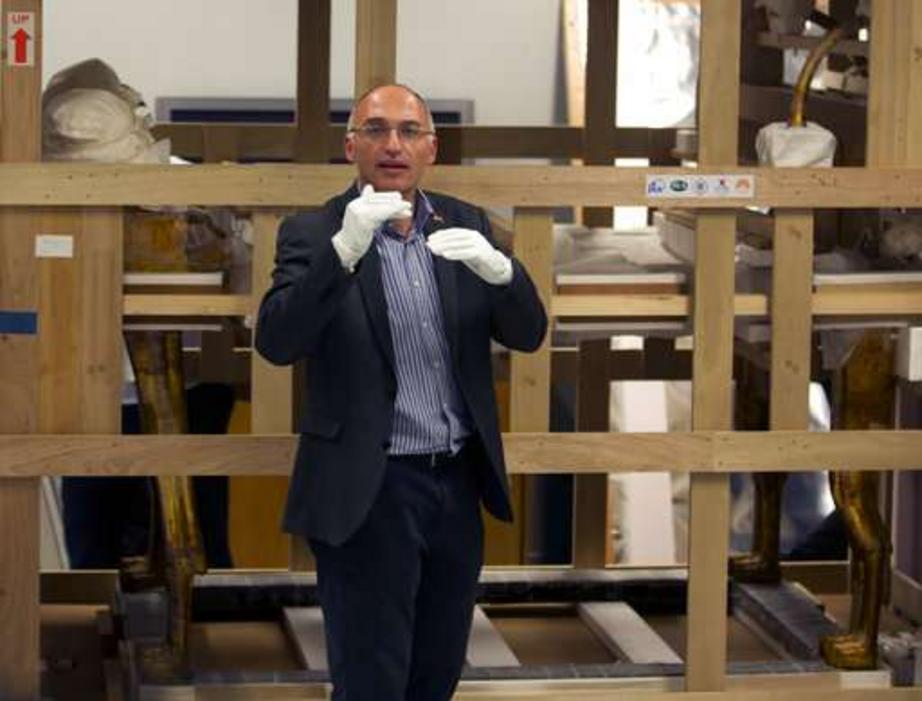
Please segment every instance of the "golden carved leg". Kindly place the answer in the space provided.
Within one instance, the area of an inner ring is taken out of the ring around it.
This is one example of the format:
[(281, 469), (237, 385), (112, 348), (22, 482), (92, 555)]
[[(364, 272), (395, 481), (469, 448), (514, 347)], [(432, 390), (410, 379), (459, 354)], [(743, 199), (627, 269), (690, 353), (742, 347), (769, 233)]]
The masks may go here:
[(761, 473), (753, 475), (755, 489), (754, 502), (754, 522), (753, 545), (750, 553), (730, 558), (730, 573), (736, 580), (747, 582), (779, 582), (781, 577), (779, 548), (782, 498), (786, 474), (782, 473)]
[[(188, 667), (188, 628), (191, 615), (191, 594), (194, 574), (205, 572), (206, 565), (190, 481), (187, 477), (161, 476), (156, 479), (162, 523), (162, 547), (148, 554), (146, 567), (134, 563), (134, 577), (166, 584), (170, 606), (170, 620), (167, 650), (152, 653), (158, 666), (164, 669), (182, 670)], [(181, 336), (179, 332), (128, 332), (126, 338), (136, 379), (144, 433), (173, 434), (186, 432), (187, 428), (182, 360)]]
[(890, 546), (885, 527), (878, 510), (877, 497), (879, 477), (877, 473), (859, 472), (855, 473), (834, 473), (831, 478), (834, 498), (843, 515), (848, 530), (849, 542), (853, 550), (855, 563), (852, 572), (852, 606), (849, 626), (847, 634), (825, 637), (821, 643), (824, 659), (833, 666), (850, 669), (875, 668), (877, 660), (877, 638), (881, 604), (883, 600), (886, 569), (889, 565)]
[[(753, 475), (754, 489), (754, 518), (752, 547), (749, 553), (730, 558), (729, 569), (731, 576), (741, 582), (776, 582), (781, 580), (779, 553), (782, 497), (786, 475), (782, 473), (757, 473)], [(759, 380), (756, 373), (743, 366), (737, 376), (736, 425), (745, 430), (764, 430), (768, 424), (768, 405), (763, 392), (759, 392)]]
[[(852, 607), (847, 634), (825, 637), (821, 642), (822, 654), (830, 665), (847, 669), (868, 669), (877, 665), (877, 638), (881, 607), (887, 588), (891, 547), (888, 531), (880, 515), (878, 505), (879, 473), (831, 473), (830, 480), (834, 499), (843, 516), (853, 554), (852, 583)], [(893, 342), (887, 332), (867, 332), (854, 350), (841, 375), (840, 401), (841, 427), (847, 429), (891, 428), (894, 397)]]

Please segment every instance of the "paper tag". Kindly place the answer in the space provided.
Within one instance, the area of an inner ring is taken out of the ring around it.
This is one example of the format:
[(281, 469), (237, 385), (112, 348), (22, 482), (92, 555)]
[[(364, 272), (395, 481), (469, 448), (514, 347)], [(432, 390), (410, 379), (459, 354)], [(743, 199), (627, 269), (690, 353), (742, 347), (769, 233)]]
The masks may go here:
[(35, 256), (38, 258), (73, 258), (74, 252), (74, 245), (73, 236), (67, 235), (37, 235), (35, 241)]
[(646, 177), (646, 196), (652, 199), (751, 199), (755, 197), (755, 176), (751, 174), (689, 175), (659, 175), (653, 174)]

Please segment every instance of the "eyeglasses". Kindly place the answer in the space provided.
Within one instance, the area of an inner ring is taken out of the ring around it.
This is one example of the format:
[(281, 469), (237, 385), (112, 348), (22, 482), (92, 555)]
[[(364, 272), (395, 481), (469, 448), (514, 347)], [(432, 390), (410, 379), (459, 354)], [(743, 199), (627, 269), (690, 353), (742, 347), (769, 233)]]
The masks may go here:
[(370, 141), (378, 143), (384, 142), (389, 138), (392, 131), (396, 132), (399, 140), (404, 143), (414, 143), (424, 136), (434, 135), (435, 131), (423, 129), (418, 123), (408, 122), (393, 126), (385, 123), (371, 122), (358, 127), (350, 129), (350, 133), (357, 133), (362, 135)]

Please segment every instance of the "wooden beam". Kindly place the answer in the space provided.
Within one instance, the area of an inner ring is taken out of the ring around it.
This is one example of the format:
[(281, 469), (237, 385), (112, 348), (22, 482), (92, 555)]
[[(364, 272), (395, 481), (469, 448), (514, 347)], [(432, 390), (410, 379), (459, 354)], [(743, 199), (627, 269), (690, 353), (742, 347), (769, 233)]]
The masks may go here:
[[(610, 529), (609, 474), (578, 474), (574, 476), (573, 493), (573, 516), (572, 557), (574, 566), (583, 568), (604, 567), (612, 557), (613, 549)], [(606, 432), (610, 430), (609, 404), (610, 400), (610, 337), (584, 341), (579, 344), (579, 365), (576, 404), (576, 430), (582, 432)]]
[[(533, 353), (527, 354), (512, 352), (510, 358), (510, 431), (548, 431), (550, 424), (551, 343), (551, 333), (548, 332), (541, 347)], [(553, 289), (553, 216), (551, 211), (538, 209), (515, 209), (514, 214), (514, 233), (513, 244), (515, 256), (528, 271), (544, 304), (548, 305)], [(530, 529), (529, 514), (525, 509), (525, 504), (531, 501), (524, 496), (534, 489), (535, 484), (526, 480), (522, 485), (520, 503), (516, 505), (519, 514), (514, 533), (508, 529), (495, 529), (491, 535), (495, 537), (504, 532), (518, 543), (519, 562), (524, 561), (526, 537)]]
[[(752, 206), (798, 209), (815, 208), (922, 207), (922, 169), (875, 169), (853, 168), (810, 169), (670, 168), (614, 168), (594, 166), (437, 166), (428, 171), (424, 186), (488, 206), (549, 207), (564, 205), (590, 206), (615, 202), (620, 205), (717, 211)], [(351, 166), (315, 165), (218, 165), (182, 166), (39, 164), (0, 164), (0, 206), (25, 206), (230, 205), (265, 207), (316, 206), (343, 190), (355, 174)], [(753, 174), (756, 194), (751, 198), (658, 199), (646, 195), (647, 176), (693, 176), (722, 173)]]
[(772, 430), (806, 430), (809, 426), (809, 387), (811, 375), (811, 340), (812, 322), (811, 299), (813, 268), (813, 215), (807, 212), (775, 211), (774, 260), (772, 278), (770, 426)]
[[(617, 60), (619, 0), (589, 0), (587, 26), (587, 61), (586, 66), (584, 160), (585, 164), (612, 166), (613, 157), (612, 145), (616, 116)], [(613, 223), (613, 201), (608, 207), (587, 209), (583, 213), (584, 223), (588, 226), (608, 227)]]
[[(691, 432), (649, 433), (557, 433), (522, 432), (504, 433), (505, 453), (510, 473), (534, 474), (673, 471), (706, 473), (839, 470), (847, 471), (918, 470), (922, 443), (922, 431), (837, 431), (826, 433), (799, 431), (748, 432), (703, 430)], [(293, 435), (235, 435), (128, 436), (58, 435), (0, 435), (0, 477), (22, 479), (45, 475), (289, 475), (297, 442)]]
[(469, 640), (467, 646), (466, 661), (469, 666), (481, 668), (496, 667), (513, 667), (520, 666), (519, 660), (481, 607), (476, 605), (474, 612)]
[[(39, 633), (40, 629), (39, 591), (40, 529), (39, 480), (34, 478), (21, 481), (0, 480), (0, 613), (5, 643), (0, 648), (0, 700), (5, 701), (30, 701), (40, 697)], [(0, 56), (0, 161), (22, 163), (41, 160), (42, 0), (7, 0), (2, 6), (0, 35), (5, 43)], [(37, 388), (42, 373), (41, 356), (48, 352), (34, 332), (27, 335), (0, 335), (0, 402), (11, 411), (0, 411), (0, 432), (40, 430), (46, 421)], [(34, 212), (7, 210), (0, 218), (0, 310), (33, 313), (38, 311), (39, 299), (37, 288), (39, 277), (33, 251), (35, 236), (40, 232), (39, 219)], [(31, 45), (35, 52), (33, 66), (13, 67), (5, 42), (10, 41), (8, 19), (15, 12), (33, 12)]]
[(916, 124), (922, 112), (922, 73), (918, 68), (917, 48), (922, 40), (922, 3), (896, 0), (875, 0), (872, 9), (872, 25), (874, 29), (870, 60), (871, 80), (868, 97), (867, 162), (868, 167), (885, 166), (889, 167), (922, 165), (922, 140), (917, 133)]
[[(247, 517), (239, 521), (232, 519), (233, 524), (240, 524), (235, 533), (238, 542), (250, 544), (250, 552), (259, 552), (259, 566), (276, 566), (294, 561), (301, 565), (308, 565), (308, 560), (292, 538), (279, 532), (277, 527), (284, 507), (289, 481), (287, 477), (248, 477), (236, 477), (231, 487), (236, 503), (246, 506)], [(253, 350), (251, 354), (250, 376), (251, 394), (251, 431), (256, 434), (293, 432), (293, 368), (273, 366)], [(276, 248), (277, 233), (282, 220), (281, 215), (274, 213), (256, 213), (254, 217), (254, 242), (252, 266), (252, 296), (250, 302), (250, 318), (255, 325), (261, 299), (270, 286)]]
[(356, 98), (377, 85), (396, 82), (396, 74), (397, 0), (356, 0), (356, 37), (355, 82), (354, 94)]
[(628, 604), (622, 602), (584, 602), (577, 605), (578, 616), (618, 659), (633, 663), (662, 664), (682, 664), (682, 660), (643, 618)]
[[(731, 213), (701, 214), (697, 220), (693, 314), (694, 322), (692, 424), (695, 429), (732, 429), (732, 387), (736, 217)], [(686, 686), (687, 691), (719, 691), (725, 688), (727, 647), (727, 567), (729, 528), (729, 483), (726, 475), (692, 475), (689, 502), (689, 563)], [(698, 114), (699, 161), (702, 166), (731, 166), (737, 162), (741, 6), (739, 0), (706, 0), (701, 7), (701, 47)]]
[(328, 161), (328, 150), (330, 94), (330, 64), (331, 0), (299, 0), (298, 11), (298, 46), (296, 132), (294, 148), (294, 160), (298, 162), (324, 163)]
[(318, 607), (285, 607), (283, 611), (283, 621), (290, 642), (294, 648), (300, 662), (305, 669), (328, 671), (326, 642), (324, 631), (324, 620), (322, 610)]
[[(440, 146), (465, 158), (577, 158), (583, 155), (583, 128), (573, 126), (499, 126), (477, 125), (439, 125), (438, 130)], [(282, 124), (163, 123), (154, 126), (153, 132), (157, 138), (170, 138), (174, 155), (193, 160), (205, 159), (205, 145), (210, 131), (218, 130), (232, 135), (237, 156), (251, 160), (296, 160), (295, 147), (298, 127)], [(609, 147), (613, 157), (644, 158), (661, 149), (664, 143), (674, 144), (676, 130), (672, 128), (614, 127), (613, 143)], [(326, 158), (336, 158), (342, 156), (342, 143), (345, 132), (344, 125), (327, 125), (325, 134)]]

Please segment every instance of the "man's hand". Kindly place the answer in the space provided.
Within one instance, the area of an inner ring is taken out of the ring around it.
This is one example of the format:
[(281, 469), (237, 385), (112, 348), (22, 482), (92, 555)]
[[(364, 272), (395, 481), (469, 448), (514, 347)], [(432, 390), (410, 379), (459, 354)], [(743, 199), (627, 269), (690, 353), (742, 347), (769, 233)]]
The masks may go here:
[(447, 228), (431, 234), (427, 240), (427, 245), (433, 254), (452, 260), (461, 261), (476, 274), (489, 284), (496, 285), (505, 285), (511, 281), (513, 274), (512, 264), (509, 258), (492, 246), (482, 234), (474, 230), (462, 228)]
[(351, 271), (370, 246), (374, 232), (384, 221), (395, 219), (410, 218), (412, 214), (412, 204), (402, 199), (399, 192), (376, 192), (371, 184), (364, 186), (360, 196), (349, 203), (346, 208), (341, 229), (332, 237), (332, 243), (343, 265)]

